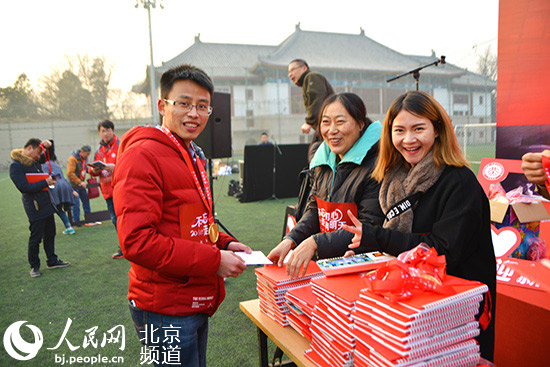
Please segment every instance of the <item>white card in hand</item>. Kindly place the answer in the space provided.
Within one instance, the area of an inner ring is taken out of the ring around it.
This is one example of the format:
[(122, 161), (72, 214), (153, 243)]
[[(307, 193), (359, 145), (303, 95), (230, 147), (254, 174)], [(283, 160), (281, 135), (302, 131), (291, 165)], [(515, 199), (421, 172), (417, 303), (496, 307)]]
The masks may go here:
[(244, 260), (246, 265), (257, 265), (272, 264), (272, 262), (260, 251), (254, 251), (250, 254), (247, 253), (243, 251), (241, 252), (234, 252), (234, 254), (240, 257)]

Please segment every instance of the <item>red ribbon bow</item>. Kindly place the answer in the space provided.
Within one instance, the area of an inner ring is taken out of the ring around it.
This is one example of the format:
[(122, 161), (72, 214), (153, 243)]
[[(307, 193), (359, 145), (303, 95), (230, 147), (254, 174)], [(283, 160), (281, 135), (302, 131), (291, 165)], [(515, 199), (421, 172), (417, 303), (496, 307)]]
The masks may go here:
[(376, 271), (371, 273), (366, 276), (366, 286), (371, 291), (387, 298), (392, 302), (409, 299), (416, 293), (421, 293), (425, 291), (430, 291), (441, 294), (447, 294), (451, 295), (456, 293), (452, 288), (443, 284), (446, 274), (446, 259), (444, 255), (438, 256), (436, 251), (433, 247), (426, 251), (421, 244), (407, 253), (402, 260), (398, 259), (390, 261)]

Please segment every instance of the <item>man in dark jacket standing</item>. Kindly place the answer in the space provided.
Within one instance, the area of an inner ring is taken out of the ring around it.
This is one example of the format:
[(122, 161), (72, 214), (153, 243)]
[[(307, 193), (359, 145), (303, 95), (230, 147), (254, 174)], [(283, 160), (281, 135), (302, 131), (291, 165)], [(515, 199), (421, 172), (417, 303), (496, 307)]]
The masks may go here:
[[(328, 96), (334, 94), (334, 91), (327, 79), (319, 73), (310, 70), (306, 61), (302, 59), (296, 59), (291, 61), (288, 67), (288, 76), (295, 85), (302, 88), (302, 93), (304, 105), (307, 113), (304, 124), (301, 127), (302, 133), (307, 134), (313, 129), (317, 131), (318, 117), (322, 103)], [(318, 134), (315, 134), (312, 143), (322, 140)]]
[(61, 261), (55, 253), (55, 239), (56, 231), (54, 217), (55, 209), (47, 186), (55, 185), (55, 179), (49, 176), (36, 182), (31, 178), (34, 174), (39, 174), (43, 173), (41, 166), (47, 159), (42, 150), (47, 148), (47, 153), (53, 155), (53, 142), (48, 140), (41, 141), (33, 137), (25, 145), (23, 149), (14, 149), (11, 153), (12, 162), (10, 166), (10, 178), (21, 193), (24, 207), (30, 223), (30, 236), (28, 244), (28, 260), (31, 266), (30, 277), (37, 277), (41, 275), (40, 270), (39, 246), (42, 239), (47, 257), (47, 265), (49, 269), (70, 266), (68, 262)]

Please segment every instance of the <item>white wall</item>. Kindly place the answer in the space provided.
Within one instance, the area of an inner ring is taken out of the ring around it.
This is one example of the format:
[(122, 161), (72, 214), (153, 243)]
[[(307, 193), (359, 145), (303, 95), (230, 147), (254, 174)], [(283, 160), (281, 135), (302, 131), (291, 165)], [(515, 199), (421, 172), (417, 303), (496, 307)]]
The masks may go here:
[[(472, 93), (473, 97), (473, 116), (486, 116), (491, 117), (491, 93), (474, 92)], [(482, 103), (480, 103), (480, 96), (482, 99)]]
[(433, 90), (433, 95), (436, 100), (442, 105), (449, 115), (452, 113), (452, 106), (450, 93), (448, 89), (438, 88)]

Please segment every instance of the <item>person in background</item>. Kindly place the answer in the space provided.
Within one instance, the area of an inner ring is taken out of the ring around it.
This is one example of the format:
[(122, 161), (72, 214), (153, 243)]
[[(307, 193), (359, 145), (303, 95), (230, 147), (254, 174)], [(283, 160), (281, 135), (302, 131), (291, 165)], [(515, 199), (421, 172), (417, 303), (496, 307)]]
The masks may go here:
[(78, 193), (74, 191), (70, 183), (64, 178), (62, 169), (57, 162), (57, 158), (54, 152), (48, 161), (42, 164), (42, 170), (48, 173), (56, 179), (56, 182), (54, 187), (50, 189), (55, 207), (57, 211), (57, 214), (62, 221), (66, 229), (61, 233), (68, 235), (76, 234), (74, 229), (73, 229), (67, 213), (73, 206), (78, 197)]
[[(381, 251), (396, 256), (423, 243), (435, 248), (438, 254), (446, 257), (446, 270), (448, 274), (466, 279), (479, 281), (486, 284), (490, 291), (490, 298), (484, 301), (492, 300), (491, 321), (477, 338), (480, 345), (482, 357), (492, 361), (494, 349), (494, 322), (496, 298), (496, 262), (491, 235), (489, 202), (475, 175), (470, 169), (460, 150), (450, 117), (439, 103), (425, 92), (411, 91), (397, 98), (389, 108), (383, 125), (379, 155), (372, 177), (381, 183), (379, 198), (380, 206), (387, 216), (382, 227), (359, 221), (351, 215), (354, 226), (344, 225), (343, 228), (354, 234), (350, 247), (362, 251)], [(397, 205), (408, 199), (409, 205)], [(482, 302), (480, 313), (484, 306)]]
[[(140, 341), (160, 356), (154, 364), (205, 367), (209, 317), (213, 315), (225, 297), (224, 277), (236, 277), (246, 269), (245, 262), (232, 251), (252, 252), (250, 248), (224, 233), (219, 233), (213, 217), (212, 198), (204, 165), (193, 148), (192, 142), (204, 129), (212, 110), (210, 105), (213, 92), (213, 83), (205, 72), (191, 65), (183, 65), (167, 70), (160, 79), (161, 98), (158, 102), (158, 109), (162, 117), (162, 127), (135, 127), (123, 136), (113, 181), (115, 210), (118, 218), (118, 233), (125, 258), (130, 261), (128, 301), (130, 310)], [(161, 333), (168, 325), (178, 331), (178, 338), (163, 337)], [(156, 330), (161, 337), (143, 335), (143, 330)], [(174, 351), (169, 357), (166, 351)]]
[[(111, 183), (119, 146), (119, 139), (115, 134), (115, 125), (109, 120), (104, 120), (98, 123), (97, 129), (101, 138), (100, 145), (94, 156), (94, 161), (100, 161), (105, 163), (105, 167), (101, 169), (94, 167), (89, 167), (89, 173), (93, 176), (100, 176), (100, 186), (102, 194), (106, 202), (111, 218), (113, 224), (117, 231), (117, 219), (113, 202), (113, 191)], [(119, 246), (118, 250), (112, 256), (113, 259), (118, 259), (123, 257), (123, 253)]]
[(75, 201), (72, 209), (73, 223), (80, 222), (80, 203), (81, 201), (85, 213), (91, 213), (91, 210), (87, 190), (86, 176), (88, 167), (87, 166), (88, 158), (91, 153), (91, 147), (88, 145), (84, 145), (78, 150), (73, 151), (68, 158), (67, 171), (67, 176), (71, 183), (72, 188), (78, 193), (78, 197)]
[(545, 150), (539, 153), (527, 153), (522, 156), (522, 168), (525, 175), (528, 180), (536, 185), (536, 189), (541, 195), (547, 199), (550, 199), (550, 193), (544, 183), (549, 180), (544, 171), (542, 163), (542, 156), (548, 157), (550, 160), (550, 150)]
[(323, 104), (319, 118), (319, 130), (324, 141), (319, 147), (310, 163), (310, 169), (313, 173), (313, 185), (305, 212), (296, 225), (268, 255), (269, 259), (281, 266), (289, 251), (295, 248), (286, 265), (287, 273), (294, 277), (305, 273), (308, 264), (317, 253), (319, 259), (341, 256), (345, 253), (353, 235), (340, 228), (342, 222), (335, 223), (330, 220), (338, 213), (346, 213), (346, 207), (350, 205), (357, 208), (357, 212), (361, 221), (374, 226), (382, 225), (383, 216), (378, 201), (379, 183), (370, 177), (378, 154), (378, 143), (382, 127), (379, 121), (373, 122), (368, 118), (366, 108), (360, 97), (351, 93), (342, 93), (328, 97)]
[(310, 161), (319, 145), (323, 140), (317, 128), (322, 104), (327, 97), (334, 94), (334, 90), (326, 78), (322, 74), (310, 70), (308, 63), (302, 59), (294, 59), (289, 63), (288, 70), (288, 78), (296, 85), (302, 88), (302, 93), (303, 101), (306, 111), (305, 121), (301, 127), (301, 132), (308, 135), (313, 127), (315, 132), (309, 150), (308, 157)]
[(268, 133), (264, 132), (261, 135), (261, 143), (260, 141), (259, 145), (273, 145), (273, 143), (269, 141)]
[[(47, 268), (51, 269), (69, 266), (70, 264), (59, 259), (55, 252), (55, 240), (56, 230), (54, 216), (55, 209), (48, 187), (55, 185), (55, 178), (51, 176), (36, 182), (28, 179), (28, 175), (44, 173), (41, 166), (46, 160), (47, 155), (53, 155), (54, 151), (53, 141), (47, 140), (41, 141), (36, 138), (30, 138), (22, 149), (15, 149), (11, 151), (12, 162), (10, 166), (10, 178), (22, 195), (23, 205), (29, 221), (30, 236), (28, 243), (28, 260), (31, 268), (30, 273), (31, 278), (41, 276), (40, 269), (39, 247), (42, 240), (47, 259)], [(42, 152), (46, 148), (46, 154)]]

